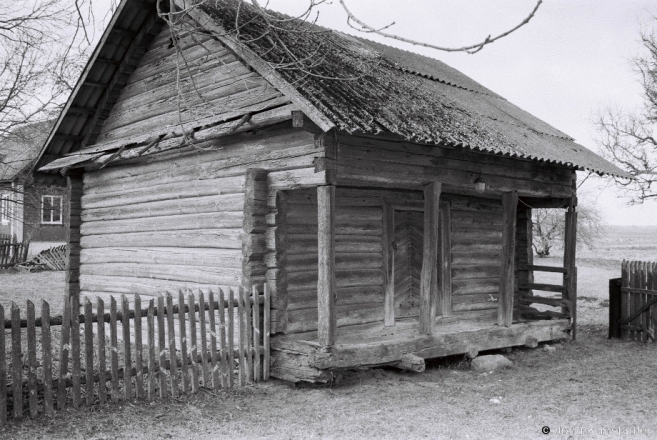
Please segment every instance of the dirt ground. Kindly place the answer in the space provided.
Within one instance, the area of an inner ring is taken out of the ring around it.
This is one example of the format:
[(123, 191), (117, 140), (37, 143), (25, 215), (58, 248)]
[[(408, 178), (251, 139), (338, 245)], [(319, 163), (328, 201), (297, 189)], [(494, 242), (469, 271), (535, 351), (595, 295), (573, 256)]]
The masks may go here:
[[(202, 391), (197, 395), (175, 400), (168, 399), (149, 404), (145, 402), (57, 411), (55, 417), (12, 423), (0, 429), (0, 438), (32, 439), (152, 439), (277, 438), (285, 439), (327, 438), (372, 439), (441, 438), (504, 439), (657, 438), (655, 370), (657, 366), (657, 345), (607, 340), (608, 279), (619, 276), (617, 261), (583, 258), (579, 263), (579, 340), (552, 344), (550, 351), (542, 345), (535, 349), (518, 348), (505, 355), (514, 363), (513, 368), (492, 373), (477, 373), (470, 370), (468, 362), (460, 357), (429, 363), (425, 372), (418, 374), (382, 368), (366, 371), (346, 371), (332, 384), (325, 386), (295, 385), (275, 380), (232, 391)], [(38, 274), (44, 286), (64, 282)], [(0, 275), (0, 285), (4, 289), (10, 284), (9, 275)], [(536, 264), (559, 264), (554, 258)], [(543, 434), (543, 427), (549, 427), (550, 434)], [(25, 280), (16, 283), (24, 286)]]

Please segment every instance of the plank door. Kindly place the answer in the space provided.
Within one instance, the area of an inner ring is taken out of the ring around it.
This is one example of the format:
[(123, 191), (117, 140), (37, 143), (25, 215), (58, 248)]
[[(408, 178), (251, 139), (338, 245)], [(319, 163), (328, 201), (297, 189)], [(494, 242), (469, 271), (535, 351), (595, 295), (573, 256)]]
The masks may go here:
[(420, 278), (422, 266), (423, 248), (423, 211), (402, 211), (394, 210), (394, 237), (393, 241), (394, 263), (394, 296), (395, 318), (419, 317), (420, 303)]

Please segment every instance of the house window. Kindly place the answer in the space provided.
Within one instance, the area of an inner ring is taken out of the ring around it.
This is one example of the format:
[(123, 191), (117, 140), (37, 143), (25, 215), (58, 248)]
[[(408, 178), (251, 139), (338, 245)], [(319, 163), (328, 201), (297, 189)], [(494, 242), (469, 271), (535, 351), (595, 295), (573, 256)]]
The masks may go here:
[(9, 223), (10, 215), (10, 203), (9, 194), (2, 194), (0, 197), (0, 219), (3, 224)]
[(62, 224), (62, 205), (63, 203), (62, 196), (54, 195), (42, 195), (41, 212), (41, 223), (46, 224)]

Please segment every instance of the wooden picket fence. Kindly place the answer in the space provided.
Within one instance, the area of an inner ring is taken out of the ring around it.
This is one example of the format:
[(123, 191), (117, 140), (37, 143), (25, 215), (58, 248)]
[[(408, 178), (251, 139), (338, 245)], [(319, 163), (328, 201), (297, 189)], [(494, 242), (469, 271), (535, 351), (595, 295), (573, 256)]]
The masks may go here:
[(620, 289), (617, 285), (617, 280), (609, 280), (609, 337), (620, 337), (620, 339), (647, 342), (649, 338), (655, 343), (657, 327), (657, 262), (635, 261), (623, 260), (621, 267)]
[(218, 389), (269, 379), (269, 358), (270, 298), (265, 286), (262, 294), (254, 287), (252, 293), (241, 289), (236, 293), (231, 289), (227, 295), (222, 291), (205, 293), (189, 291), (150, 297), (144, 305), (139, 295), (121, 296), (119, 305), (114, 297), (109, 298), (109, 314), (103, 300), (97, 297), (96, 308), (87, 297), (81, 307), (77, 297), (66, 301), (62, 315), (51, 316), (49, 303), (42, 300), (40, 317), (36, 316), (34, 304), (28, 300), (25, 318), (17, 304), (12, 303), (9, 320), (0, 304), (0, 328), (5, 329), (0, 338), (0, 426), (10, 418), (20, 420), (24, 413), (34, 418), (41, 414), (52, 415), (55, 409), (112, 402), (173, 397), (198, 391), (200, 387)]
[(22, 263), (26, 261), (29, 247), (29, 241), (17, 242), (10, 240), (0, 241), (0, 269), (4, 269)]

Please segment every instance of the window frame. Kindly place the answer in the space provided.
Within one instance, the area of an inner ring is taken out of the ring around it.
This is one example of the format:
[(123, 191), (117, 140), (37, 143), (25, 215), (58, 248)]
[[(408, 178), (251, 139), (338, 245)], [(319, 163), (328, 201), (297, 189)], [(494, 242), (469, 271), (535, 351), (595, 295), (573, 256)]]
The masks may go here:
[(10, 211), (9, 213), (10, 205), (10, 195), (6, 193), (2, 193), (0, 196), (0, 220), (1, 224), (6, 225), (10, 223)]
[[(40, 216), (41, 224), (58, 225), (63, 224), (63, 195), (47, 194), (41, 196), (41, 205)], [(45, 200), (46, 198), (50, 198), (50, 203), (52, 208), (50, 211), (50, 220), (45, 222), (44, 218), (45, 210), (44, 212)], [(53, 219), (56, 209), (54, 209), (56, 199), (59, 199), (59, 221), (54, 221)]]

